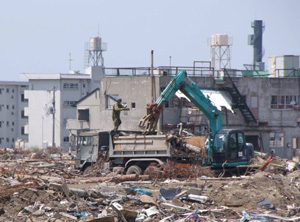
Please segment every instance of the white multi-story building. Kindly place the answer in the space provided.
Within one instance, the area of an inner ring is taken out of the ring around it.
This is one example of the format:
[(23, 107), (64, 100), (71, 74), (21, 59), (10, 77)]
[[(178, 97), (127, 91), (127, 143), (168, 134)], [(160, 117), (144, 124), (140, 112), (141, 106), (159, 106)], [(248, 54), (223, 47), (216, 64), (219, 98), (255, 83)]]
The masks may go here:
[(66, 128), (67, 119), (74, 119), (76, 116), (76, 110), (75, 106), (78, 100), (84, 97), (95, 89), (99, 87), (100, 83), (100, 76), (103, 75), (103, 66), (94, 66), (87, 69), (85, 74), (81, 74), (77, 72), (69, 74), (63, 74), (59, 73), (55, 74), (35, 74), (27, 73), (21, 74), (21, 78), (28, 80), (28, 90), (25, 91), (25, 98), (28, 99), (28, 106), (26, 110), (26, 114), (28, 117), (28, 142), (27, 147), (38, 147), (38, 148), (50, 146), (62, 147), (65, 151), (69, 145), (69, 132)]
[(27, 123), (27, 118), (24, 114), (24, 107), (26, 107), (28, 103), (24, 96), (24, 92), (28, 87), (28, 82), (17, 82), (1, 81), (0, 84), (0, 147), (6, 147), (11, 148), (15, 147), (15, 142), (18, 140), (26, 141), (28, 139), (28, 135), (26, 133), (25, 126)]

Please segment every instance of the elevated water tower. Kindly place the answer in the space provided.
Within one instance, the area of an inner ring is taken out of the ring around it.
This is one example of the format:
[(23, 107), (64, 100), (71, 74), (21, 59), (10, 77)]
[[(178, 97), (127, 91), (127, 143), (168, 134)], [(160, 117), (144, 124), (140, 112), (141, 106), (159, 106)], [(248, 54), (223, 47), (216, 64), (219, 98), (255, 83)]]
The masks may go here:
[(102, 55), (102, 52), (107, 50), (107, 46), (106, 43), (103, 43), (101, 38), (99, 37), (91, 37), (88, 44), (86, 44), (85, 55), (85, 62), (87, 65), (94, 66), (104, 66), (104, 59)]
[(214, 34), (209, 40), (209, 45), (211, 48), (211, 62), (212, 66), (217, 72), (225, 68), (231, 68), (230, 57), (230, 47), (232, 44), (232, 38), (229, 38), (227, 34)]

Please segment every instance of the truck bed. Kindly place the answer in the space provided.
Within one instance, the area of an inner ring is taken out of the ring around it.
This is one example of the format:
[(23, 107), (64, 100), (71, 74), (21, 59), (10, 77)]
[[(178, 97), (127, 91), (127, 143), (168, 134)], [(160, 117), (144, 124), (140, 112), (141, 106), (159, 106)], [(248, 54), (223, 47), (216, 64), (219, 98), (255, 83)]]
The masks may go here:
[(170, 155), (170, 148), (168, 144), (167, 139), (165, 135), (131, 135), (129, 136), (120, 136), (113, 138), (113, 149), (110, 150), (110, 157), (146, 157), (144, 156), (151, 157), (164, 157), (162, 156), (169, 157)]

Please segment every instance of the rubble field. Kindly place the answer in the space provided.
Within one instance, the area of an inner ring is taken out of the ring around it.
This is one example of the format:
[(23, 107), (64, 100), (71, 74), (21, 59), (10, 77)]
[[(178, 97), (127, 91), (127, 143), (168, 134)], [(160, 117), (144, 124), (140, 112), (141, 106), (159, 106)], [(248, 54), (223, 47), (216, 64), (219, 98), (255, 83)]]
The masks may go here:
[(171, 222), (200, 221), (300, 221), (300, 171), (298, 163), (277, 157), (262, 171), (262, 167), (268, 159), (267, 155), (256, 156), (252, 163), (257, 167), (255, 171), (248, 171), (247, 175), (233, 175), (229, 177), (222, 174), (216, 176), (210, 168), (198, 166), (180, 167), (171, 162), (162, 165), (152, 164), (146, 169), (143, 175), (124, 175), (116, 171), (110, 171), (102, 169), (103, 162), (99, 161), (85, 175), (74, 167), (74, 161), (71, 155), (54, 148), (48, 148), (37, 152), (11, 149), (0, 149), (0, 186), (0, 221), (24, 221), (32, 222), (47, 221), (51, 222), (72, 221), (112, 222), (151, 221)]

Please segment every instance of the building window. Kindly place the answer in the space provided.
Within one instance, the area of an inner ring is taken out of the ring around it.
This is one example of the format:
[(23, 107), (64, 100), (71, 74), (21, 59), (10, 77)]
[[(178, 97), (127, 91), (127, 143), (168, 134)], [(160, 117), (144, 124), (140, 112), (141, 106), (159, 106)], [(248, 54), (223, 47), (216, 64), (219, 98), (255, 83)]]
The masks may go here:
[(64, 89), (78, 89), (79, 87), (78, 83), (64, 83), (63, 86)]
[(28, 118), (26, 115), (25, 117), (25, 113), (23, 109), (21, 112), (21, 118)]
[(9, 138), (6, 138), (6, 142), (9, 142)]
[(86, 85), (84, 84), (86, 83), (83, 83), (83, 87), (84, 89)]
[(0, 121), (0, 129), (2, 126), (2, 121)]
[(14, 104), (12, 107), (13, 111), (14, 109)]
[(25, 127), (21, 127), (21, 135), (25, 135)]
[(271, 97), (271, 109), (277, 109), (281, 110), (286, 109), (291, 110), (289, 109), (294, 109), (295, 105), (299, 104), (299, 96), (291, 95), (293, 96), (280, 96), (274, 95), (272, 96)]
[(65, 137), (63, 138), (64, 142), (69, 142), (69, 137)]
[(14, 93), (14, 89), (12, 89), (12, 93)]
[(12, 126), (14, 126), (14, 122), (12, 122)]
[(75, 101), (64, 101), (63, 106), (66, 107), (76, 107), (76, 103), (78, 102)]
[(8, 89), (7, 87), (6, 92), (9, 93), (9, 88)]
[(86, 110), (78, 110), (78, 120), (82, 120), (89, 121), (89, 109), (84, 109)]
[(2, 144), (2, 138), (0, 138), (0, 144)]
[(7, 121), (6, 124), (6, 126), (9, 126), (9, 121)]
[(132, 109), (136, 108), (136, 103), (132, 102), (134, 103), (131, 103), (131, 107)]
[(2, 94), (2, 89), (0, 89), (0, 94)]
[(9, 110), (9, 105), (7, 105), (7, 110)]
[(21, 94), (21, 102), (28, 102), (28, 99), (25, 99), (25, 95), (23, 94)]
[(299, 145), (299, 138), (295, 137), (293, 137), (292, 140), (292, 148), (295, 149), (299, 148), (298, 143)]
[(113, 107), (116, 102), (119, 98), (119, 95), (117, 94), (113, 94), (109, 95), (106, 95), (105, 106), (106, 109), (111, 109), (109, 110), (113, 109)]
[(284, 133), (276, 132), (272, 132), (270, 133), (270, 137), (269, 146), (272, 147), (284, 147)]

